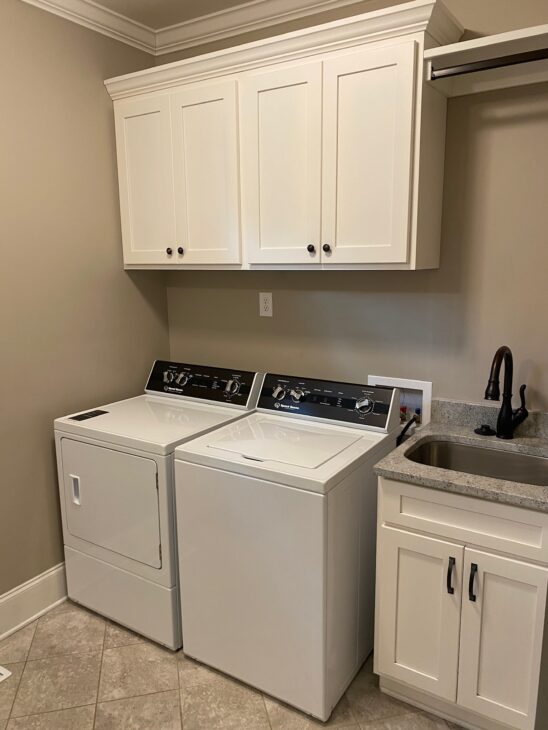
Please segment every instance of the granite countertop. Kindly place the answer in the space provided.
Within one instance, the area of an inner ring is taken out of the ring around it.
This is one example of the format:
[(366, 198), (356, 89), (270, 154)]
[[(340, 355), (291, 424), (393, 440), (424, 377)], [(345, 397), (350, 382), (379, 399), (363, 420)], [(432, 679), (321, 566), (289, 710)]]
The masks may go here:
[(391, 479), (469, 496), (544, 512), (548, 512), (548, 486), (538, 486), (460, 472), (424, 465), (410, 460), (404, 455), (421, 442), (449, 440), (460, 443), (528, 454), (537, 456), (548, 457), (548, 438), (537, 436), (522, 436), (506, 441), (493, 437), (477, 436), (470, 425), (465, 426), (449, 423), (440, 423), (434, 422), (420, 429), (400, 446), (391, 452), (375, 466), (375, 474)]

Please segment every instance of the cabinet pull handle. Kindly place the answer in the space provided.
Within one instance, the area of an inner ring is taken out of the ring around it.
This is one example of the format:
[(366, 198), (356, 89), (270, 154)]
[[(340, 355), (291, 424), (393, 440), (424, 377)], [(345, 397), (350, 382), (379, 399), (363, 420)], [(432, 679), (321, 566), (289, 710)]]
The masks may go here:
[(184, 248), (181, 246), (179, 246), (177, 250), (179, 255), (183, 255), (184, 253)]
[(307, 245), (307, 251), (312, 254), (314, 254), (316, 249), (315, 248), (314, 244), (311, 244)]
[(447, 593), (453, 595), (455, 591), (454, 587), (452, 585), (452, 577), (454, 568), (457, 560), (453, 557), (449, 557), (446, 583), (447, 585)]
[(167, 247), (169, 248), (166, 248), (166, 254), (169, 256), (171, 256), (173, 252), (172, 248), (171, 247)]
[(322, 248), (325, 253), (330, 253), (331, 251), (331, 247), (330, 245), (326, 243), (327, 244), (323, 244)]
[(469, 586), (468, 590), (469, 594), (469, 600), (472, 602), (476, 602), (477, 598), (476, 594), (474, 592), (474, 583), (475, 577), (478, 571), (478, 565), (472, 562), (471, 567), (469, 581)]

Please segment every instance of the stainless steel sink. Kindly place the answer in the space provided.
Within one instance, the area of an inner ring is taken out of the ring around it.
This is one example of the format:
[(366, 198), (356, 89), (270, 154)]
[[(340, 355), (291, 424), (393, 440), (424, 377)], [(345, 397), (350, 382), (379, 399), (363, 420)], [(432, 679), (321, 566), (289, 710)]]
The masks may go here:
[(465, 473), (548, 487), (548, 458), (480, 446), (476, 446), (449, 441), (428, 441), (419, 444), (406, 454), (407, 458), (417, 463)]

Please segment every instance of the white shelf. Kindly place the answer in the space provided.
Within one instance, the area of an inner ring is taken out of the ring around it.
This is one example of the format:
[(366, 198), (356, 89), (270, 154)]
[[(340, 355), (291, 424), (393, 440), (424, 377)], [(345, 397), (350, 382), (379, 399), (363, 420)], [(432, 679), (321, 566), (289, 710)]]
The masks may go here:
[(548, 81), (548, 60), (540, 60), (514, 65), (503, 66), (499, 68), (474, 72), (448, 78), (432, 79), (432, 69), (436, 70), (548, 48), (548, 25), (542, 25), (438, 47), (426, 50), (424, 54), (426, 79), (437, 89), (449, 97), (469, 94)]

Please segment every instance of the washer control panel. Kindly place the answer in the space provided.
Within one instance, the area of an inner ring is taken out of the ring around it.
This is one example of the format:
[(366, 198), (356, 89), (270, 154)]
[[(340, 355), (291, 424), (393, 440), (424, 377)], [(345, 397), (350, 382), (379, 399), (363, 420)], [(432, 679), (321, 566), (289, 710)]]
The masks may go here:
[(390, 421), (391, 410), (397, 406), (393, 405), (394, 387), (372, 386), (328, 381), (267, 373), (265, 377), (258, 404), (259, 408), (275, 412), (292, 414), (342, 422), (380, 429), (387, 429)]
[(252, 395), (256, 373), (247, 371), (234, 371), (226, 369), (164, 361), (156, 361), (150, 374), (145, 390), (150, 393), (158, 393), (232, 404), (247, 407), (255, 407), (249, 402)]

